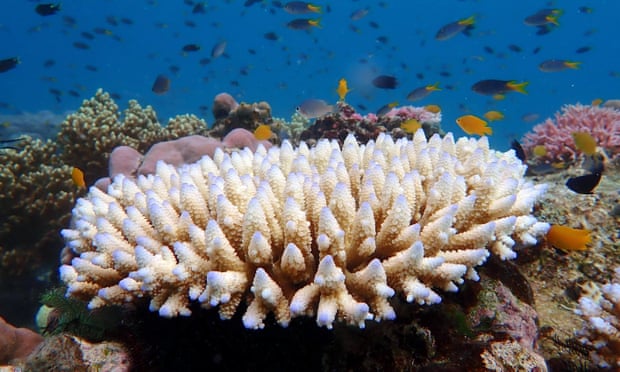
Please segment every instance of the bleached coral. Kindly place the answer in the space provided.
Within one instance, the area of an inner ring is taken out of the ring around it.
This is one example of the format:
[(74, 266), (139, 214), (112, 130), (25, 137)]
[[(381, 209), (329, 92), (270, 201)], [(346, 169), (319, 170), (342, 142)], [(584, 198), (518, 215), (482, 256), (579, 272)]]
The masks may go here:
[(614, 276), (612, 281), (600, 287), (596, 286), (579, 299), (579, 307), (576, 313), (584, 318), (584, 324), (582, 329), (577, 332), (581, 342), (593, 348), (590, 356), (595, 363), (604, 368), (620, 368), (620, 267), (617, 267), (614, 272)]
[(341, 148), (336, 141), (321, 140), (311, 149), (303, 141), (297, 149), (288, 143), (266, 150), (262, 146), (253, 154), (248, 148), (229, 154), (219, 150), (212, 156), (177, 169), (160, 161), (154, 175), (140, 176), (136, 181), (118, 175), (106, 193), (94, 188), (74, 206), (72, 227), (62, 231), (67, 246), (78, 256), (60, 268), (61, 277), (68, 287), (67, 295), (89, 300), (90, 308), (131, 302), (143, 297), (150, 298), (150, 309), (166, 317), (190, 314), (189, 301), (199, 301), (205, 309), (218, 306), (221, 318), (231, 318), (241, 301), (250, 301), (242, 320), (247, 328), (263, 328), (266, 315), (273, 313), (276, 321), (284, 327), (295, 316), (316, 316), (317, 324), (330, 328), (336, 320), (363, 327), (365, 320), (395, 319), (395, 312), (388, 300), (398, 291), (409, 301), (427, 305), (442, 301), (435, 289), (456, 291), (465, 278), (478, 280), (475, 267), (483, 263), (491, 251), (503, 259), (513, 258), (515, 245), (533, 244), (549, 227), (530, 215), (535, 200), (546, 188), (523, 180), (525, 167), (512, 152), (502, 153), (490, 149), (486, 138), (476, 139), (433, 136), (428, 141), (420, 129), (411, 141), (382, 135), (362, 146), (350, 134)]

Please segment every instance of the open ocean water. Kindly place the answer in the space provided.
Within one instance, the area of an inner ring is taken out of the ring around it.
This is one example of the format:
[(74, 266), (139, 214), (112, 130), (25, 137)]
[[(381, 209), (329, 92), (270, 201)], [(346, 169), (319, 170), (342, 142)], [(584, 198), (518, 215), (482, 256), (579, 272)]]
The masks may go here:
[[(112, 93), (122, 110), (131, 98), (154, 107), (161, 123), (178, 114), (193, 113), (212, 123), (211, 107), (213, 98), (219, 92), (228, 92), (241, 102), (269, 101), (274, 116), (289, 119), (299, 104), (309, 98), (318, 98), (335, 103), (338, 97), (335, 91), (340, 78), (346, 78), (351, 90), (346, 100), (361, 113), (375, 112), (386, 103), (422, 105), (435, 104), (442, 108), (442, 128), (464, 136), (454, 120), (465, 113), (481, 116), (490, 109), (500, 111), (506, 118), (492, 124), (491, 144), (501, 150), (508, 149), (511, 139), (517, 138), (566, 104), (619, 97), (620, 77), (620, 44), (614, 41), (620, 31), (616, 17), (620, 12), (620, 1), (448, 1), (317, 1), (322, 13), (288, 14), (280, 1), (166, 1), (158, 0), (114, 1), (63, 1), (56, 13), (44, 16), (34, 10), (41, 2), (5, 0), (0, 17), (0, 59), (18, 57), (20, 62), (15, 68), (0, 74), (0, 118), (4, 127), (14, 125), (10, 133), (17, 133), (15, 115), (36, 114), (29, 121), (36, 121), (37, 112), (48, 111), (59, 116), (76, 109), (99, 88)], [(499, 100), (472, 92), (471, 85), (482, 79), (528, 81), (527, 94), (511, 93)], [(435, 40), (436, 33), (445, 24), (475, 16), (474, 27), (447, 40)], [(523, 20), (544, 8), (561, 10), (557, 23), (539, 27), (526, 25)], [(579, 68), (555, 72), (541, 72), (538, 65), (549, 58), (580, 62)], [(406, 96), (413, 89), (437, 82), (442, 89), (417, 102), (408, 102)], [(397, 77), (396, 89), (379, 89), (370, 83), (378, 74)], [(304, 30), (292, 29), (286, 24), (297, 18), (320, 19), (319, 26)], [(171, 81), (168, 93), (158, 95), (151, 91), (154, 80), (162, 73)], [(222, 56), (212, 58), (212, 48), (225, 40), (226, 46)], [(184, 52), (183, 48), (189, 45), (199, 50)]]

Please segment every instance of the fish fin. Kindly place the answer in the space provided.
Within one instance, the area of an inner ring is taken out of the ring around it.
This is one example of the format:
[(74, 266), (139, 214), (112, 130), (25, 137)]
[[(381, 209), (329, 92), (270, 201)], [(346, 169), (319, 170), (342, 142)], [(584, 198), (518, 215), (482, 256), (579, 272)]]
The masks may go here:
[(581, 62), (573, 61), (566, 61), (565, 64), (566, 67), (573, 69), (578, 69)]
[(525, 89), (525, 87), (530, 83), (526, 81), (524, 82), (518, 83), (514, 81), (512, 81), (507, 84), (507, 85), (510, 90), (516, 91), (523, 94), (528, 94), (528, 93)]
[(473, 15), (469, 17), (458, 21), (458, 24), (461, 25), (473, 25), (475, 22), (475, 15)]

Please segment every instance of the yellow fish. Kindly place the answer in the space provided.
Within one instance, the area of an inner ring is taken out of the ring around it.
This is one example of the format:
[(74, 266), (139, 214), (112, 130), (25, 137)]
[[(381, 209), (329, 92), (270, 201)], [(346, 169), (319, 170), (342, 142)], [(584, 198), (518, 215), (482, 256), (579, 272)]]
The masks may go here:
[(254, 137), (258, 140), (269, 140), (272, 136), (273, 132), (272, 134), (271, 126), (266, 124), (262, 124), (257, 127), (254, 131)]
[(574, 132), (571, 134), (574, 140), (576, 148), (581, 151), (586, 155), (592, 156), (596, 153), (596, 149), (597, 145), (596, 140), (587, 132)]
[(336, 91), (339, 96), (340, 100), (340, 101), (344, 101), (346, 96), (350, 90), (348, 87), (347, 80), (343, 78), (339, 79), (339, 83)]
[(504, 114), (498, 111), (488, 111), (483, 115), (487, 120), (491, 121), (495, 121), (504, 119)]
[(430, 104), (423, 107), (428, 111), (433, 113), (437, 113), (441, 112), (441, 110), (440, 106), (432, 104)]
[(456, 119), (456, 123), (469, 135), (475, 134), (480, 136), (492, 134), (492, 128), (488, 127), (487, 122), (479, 117), (472, 115), (465, 115)]
[(73, 167), (72, 172), (72, 179), (74, 184), (79, 188), (85, 188), (86, 186), (84, 175), (83, 171), (76, 167)]
[(546, 236), (547, 242), (553, 246), (564, 251), (583, 251), (588, 249), (587, 245), (591, 243), (591, 239), (590, 230), (584, 229), (574, 229), (566, 226), (556, 225), (551, 225), (551, 226)]
[(603, 104), (603, 99), (599, 98), (595, 98), (597, 99), (594, 99), (591, 103), (592, 106), (597, 107), (601, 105), (602, 102)]
[(538, 157), (542, 157), (546, 156), (547, 152), (546, 147), (543, 145), (538, 145), (534, 147), (532, 151), (534, 155)]
[(423, 126), (421, 124), (417, 119), (411, 118), (401, 123), (400, 128), (404, 130), (406, 132), (410, 134), (414, 133)]

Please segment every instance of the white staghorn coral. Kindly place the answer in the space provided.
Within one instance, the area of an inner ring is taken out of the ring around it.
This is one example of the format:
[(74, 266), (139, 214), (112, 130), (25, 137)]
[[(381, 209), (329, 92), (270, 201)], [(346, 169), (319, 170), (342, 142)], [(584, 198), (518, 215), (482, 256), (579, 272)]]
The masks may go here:
[(90, 308), (131, 302), (143, 297), (150, 298), (150, 309), (166, 317), (190, 314), (189, 301), (199, 301), (205, 309), (218, 306), (221, 318), (231, 318), (241, 301), (250, 301), (242, 321), (247, 328), (262, 328), (268, 313), (273, 313), (277, 322), (285, 327), (294, 316), (316, 316), (317, 324), (331, 328), (336, 319), (362, 327), (366, 319), (393, 319), (396, 315), (388, 300), (397, 292), (422, 305), (441, 302), (434, 288), (455, 292), (466, 277), (477, 281), (475, 267), (483, 263), (491, 251), (503, 259), (514, 258), (514, 244), (531, 245), (549, 228), (530, 215), (535, 199), (545, 190), (545, 186), (523, 181), (525, 168), (512, 152), (502, 153), (489, 149), (487, 140), (433, 136), (428, 142), (420, 129), (411, 140), (382, 136), (362, 146), (350, 134), (341, 148), (336, 141), (321, 140), (311, 149), (303, 143), (296, 149), (288, 143), (266, 150), (261, 147), (253, 154), (248, 148), (228, 155), (218, 149), (213, 158), (205, 157), (198, 162), (178, 168), (159, 162), (155, 174), (132, 179), (116, 176), (107, 193), (91, 187), (88, 195), (78, 201), (73, 211), (72, 229), (62, 230), (67, 245), (78, 257), (60, 268), (61, 277), (68, 287), (67, 295), (89, 300)]
[(585, 287), (585, 293), (579, 298), (579, 307), (576, 313), (582, 317), (584, 321), (583, 328), (577, 332), (581, 342), (591, 347), (590, 357), (601, 368), (620, 369), (620, 267), (616, 267), (612, 281), (601, 286), (594, 285), (590, 287)]

